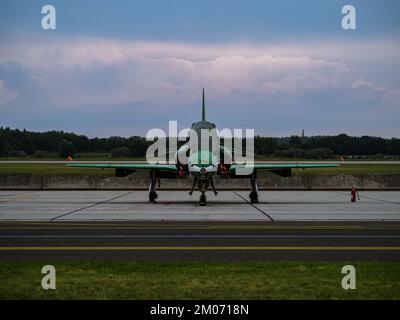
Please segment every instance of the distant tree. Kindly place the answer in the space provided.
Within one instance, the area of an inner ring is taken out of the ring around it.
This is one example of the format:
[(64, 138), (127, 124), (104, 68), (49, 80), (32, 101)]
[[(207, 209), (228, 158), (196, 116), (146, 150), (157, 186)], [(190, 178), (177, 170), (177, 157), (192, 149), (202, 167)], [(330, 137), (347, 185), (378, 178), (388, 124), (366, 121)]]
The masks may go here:
[(111, 150), (111, 156), (115, 158), (116, 157), (129, 157), (130, 153), (130, 149), (127, 147), (118, 147), (120, 148), (115, 148)]
[(289, 144), (293, 146), (298, 146), (302, 144), (302, 140), (300, 136), (292, 135), (289, 140)]
[(256, 136), (254, 140), (254, 143), (255, 153), (261, 155), (272, 155), (277, 147), (277, 141), (275, 138), (265, 137)]
[(392, 138), (390, 141), (389, 145), (390, 145), (391, 154), (400, 155), (400, 139), (396, 138)]
[(43, 151), (41, 150), (36, 150), (33, 155), (34, 158), (44, 158), (45, 155)]
[(69, 156), (73, 157), (75, 154), (74, 150), (74, 146), (72, 142), (65, 139), (63, 139), (59, 142), (58, 149), (60, 158), (66, 158)]
[(137, 136), (129, 138), (129, 142), (128, 144), (130, 152), (130, 155), (133, 157), (143, 157), (146, 155), (146, 151), (149, 144), (147, 143), (146, 139), (145, 139), (141, 137), (135, 137)]
[[(7, 127), (0, 127), (0, 156), (7, 156), (14, 150), (14, 156), (22, 151), (30, 155), (35, 155), (36, 150), (42, 150), (44, 154), (58, 154), (63, 158), (76, 152), (83, 153), (112, 153), (119, 148), (125, 147), (129, 149), (129, 156), (136, 157), (144, 157), (150, 143), (144, 137), (134, 136), (129, 138), (116, 136), (105, 138), (90, 138), (86, 136), (62, 131), (32, 132), (27, 130), (12, 129)], [(256, 136), (254, 140), (255, 153), (259, 155), (269, 155), (274, 154), (285, 157), (308, 157), (313, 158), (326, 157), (326, 153), (317, 152), (312, 149), (330, 149), (334, 155), (345, 155), (360, 156), (380, 154), (384, 157), (388, 155), (400, 155), (400, 138), (387, 139), (369, 136), (356, 137), (343, 134), (334, 136), (308, 136), (303, 138), (299, 136), (283, 137), (266, 137)]]
[(305, 151), (299, 148), (288, 148), (290, 149), (278, 150), (276, 151), (275, 155), (282, 157), (296, 158), (300, 158), (304, 157)]
[(333, 152), (331, 149), (327, 148), (314, 148), (316, 149), (312, 149), (305, 151), (305, 157), (311, 159), (328, 159), (332, 158), (333, 154)]
[(9, 156), (14, 157), (27, 157), (27, 153), (25, 151), (21, 150), (12, 150), (11, 152), (10, 150)]
[(2, 135), (0, 135), (0, 156), (7, 156), (10, 152), (12, 149), (11, 147)]

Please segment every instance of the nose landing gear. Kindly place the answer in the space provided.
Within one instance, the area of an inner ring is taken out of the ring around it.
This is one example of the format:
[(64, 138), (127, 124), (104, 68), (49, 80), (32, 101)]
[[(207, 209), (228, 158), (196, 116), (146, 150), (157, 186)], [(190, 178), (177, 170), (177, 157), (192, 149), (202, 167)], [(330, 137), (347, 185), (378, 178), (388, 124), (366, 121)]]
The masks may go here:
[(254, 170), (250, 177), (251, 187), (251, 191), (249, 195), (249, 196), (251, 203), (257, 203), (259, 202), (258, 197), (258, 187), (256, 181), (256, 171)]
[(201, 176), (201, 177), (197, 179), (198, 187), (201, 194), (199, 201), (199, 206), (206, 206), (206, 197), (205, 193), (209, 185), (210, 181), (206, 176)]
[(199, 206), (206, 206), (206, 196), (204, 192), (203, 192), (200, 197), (199, 202)]

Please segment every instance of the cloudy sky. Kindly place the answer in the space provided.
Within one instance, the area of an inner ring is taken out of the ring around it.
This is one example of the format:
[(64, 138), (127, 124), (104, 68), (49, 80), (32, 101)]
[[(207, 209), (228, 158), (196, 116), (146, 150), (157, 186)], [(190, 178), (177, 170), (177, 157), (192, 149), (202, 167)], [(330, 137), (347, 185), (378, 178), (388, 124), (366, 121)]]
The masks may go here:
[[(201, 94), (202, 86), (206, 89), (207, 118), (222, 128), (254, 128), (257, 134), (274, 136), (299, 134), (303, 128), (308, 135), (345, 133), (356, 135), (400, 136), (400, 1), (396, 0), (282, 0), (278, 1), (256, 0), (188, 0), (104, 1), (50, 0), (44, 1), (2, 0), (0, 4), (0, 126), (42, 131), (56, 129), (97, 136), (145, 134), (150, 128), (166, 128), (169, 120), (177, 120), (181, 130), (200, 118)], [(47, 3), (56, 7), (57, 30), (41, 30), (42, 8)], [(357, 30), (342, 30), (342, 6), (352, 4), (357, 9)]]

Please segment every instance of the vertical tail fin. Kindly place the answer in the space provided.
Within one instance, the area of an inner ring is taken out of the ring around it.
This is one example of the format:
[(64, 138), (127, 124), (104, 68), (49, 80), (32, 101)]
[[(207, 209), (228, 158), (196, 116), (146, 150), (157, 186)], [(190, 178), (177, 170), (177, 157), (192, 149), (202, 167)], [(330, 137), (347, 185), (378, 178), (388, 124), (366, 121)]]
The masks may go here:
[(204, 89), (203, 87), (202, 102), (202, 121), (205, 121), (205, 96)]

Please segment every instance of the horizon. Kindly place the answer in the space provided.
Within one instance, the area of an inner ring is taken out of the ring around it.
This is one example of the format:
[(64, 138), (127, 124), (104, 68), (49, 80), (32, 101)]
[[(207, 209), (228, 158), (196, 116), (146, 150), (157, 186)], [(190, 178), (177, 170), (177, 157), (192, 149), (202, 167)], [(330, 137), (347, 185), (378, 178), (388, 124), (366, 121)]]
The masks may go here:
[[(89, 136), (85, 134), (77, 132), (61, 130), (57, 130), (35, 131), (29, 130), (25, 128), (19, 129), (21, 128), (14, 128), (6, 126), (0, 126), (0, 130), (8, 129), (13, 130), (25, 131), (33, 133), (37, 133), (62, 132), (66, 134), (73, 134), (79, 136), (85, 136), (90, 139), (95, 139), (97, 138), (102, 139), (106, 139), (114, 137), (118, 137), (128, 139), (133, 137), (146, 138), (146, 135), (140, 135), (122, 136), (118, 135), (100, 136)], [(304, 138), (325, 137), (330, 137), (342, 135), (345, 135), (349, 137), (360, 138), (364, 137), (381, 138), (389, 140), (392, 139), (400, 139), (400, 137), (394, 137), (396, 136), (388, 137), (369, 135), (351, 135), (345, 132), (342, 132), (337, 134), (322, 134), (310, 135), (304, 134)], [(284, 136), (270, 136), (255, 134), (254, 137), (267, 138), (284, 139), (289, 138), (293, 136), (300, 137), (302, 136), (300, 131), (300, 134), (295, 134)], [(169, 138), (168, 134), (165, 138)], [(170, 136), (174, 138), (176, 136)]]

